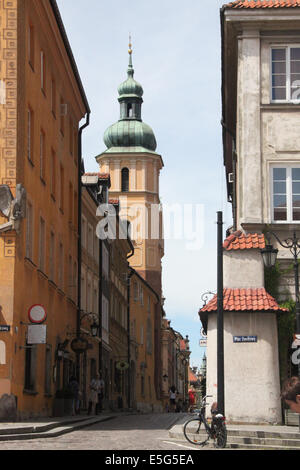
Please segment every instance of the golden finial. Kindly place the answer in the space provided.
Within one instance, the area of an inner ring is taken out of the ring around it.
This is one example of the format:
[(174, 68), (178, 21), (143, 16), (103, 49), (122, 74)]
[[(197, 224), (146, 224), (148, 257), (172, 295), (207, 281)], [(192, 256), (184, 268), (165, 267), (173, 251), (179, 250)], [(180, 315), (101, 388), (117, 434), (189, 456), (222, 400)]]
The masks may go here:
[(132, 44), (131, 33), (129, 36), (129, 51), (128, 51), (131, 56), (132, 53)]

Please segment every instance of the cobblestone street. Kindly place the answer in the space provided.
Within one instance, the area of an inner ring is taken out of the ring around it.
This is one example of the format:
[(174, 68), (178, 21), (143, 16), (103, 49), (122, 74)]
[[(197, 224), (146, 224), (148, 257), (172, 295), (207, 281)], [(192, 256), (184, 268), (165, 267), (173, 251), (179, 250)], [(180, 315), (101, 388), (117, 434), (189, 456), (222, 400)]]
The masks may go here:
[[(114, 419), (104, 422), (55, 438), (2, 442), (0, 445), (1, 450), (165, 450), (182, 451), (195, 450), (183, 437), (181, 441), (172, 439), (169, 436), (168, 430), (177, 422), (179, 415), (170, 413), (171, 414), (157, 414), (124, 416), (120, 415)], [(182, 420), (183, 416), (181, 413), (180, 417)]]

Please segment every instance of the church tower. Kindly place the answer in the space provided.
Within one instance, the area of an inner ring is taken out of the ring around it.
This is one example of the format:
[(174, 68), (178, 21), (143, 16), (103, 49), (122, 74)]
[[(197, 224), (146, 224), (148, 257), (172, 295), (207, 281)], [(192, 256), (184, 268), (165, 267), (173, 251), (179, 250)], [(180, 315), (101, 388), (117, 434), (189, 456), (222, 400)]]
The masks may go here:
[(134, 256), (129, 259), (130, 264), (152, 287), (158, 295), (162, 296), (161, 277), (161, 260), (164, 255), (163, 228), (162, 212), (159, 195), (159, 177), (163, 164), (162, 156), (155, 152), (157, 146), (155, 136), (151, 128), (142, 121), (143, 88), (134, 78), (134, 71), (132, 63), (132, 48), (129, 44), (129, 64), (127, 74), (127, 80), (120, 85), (118, 90), (120, 107), (120, 120), (108, 128), (104, 135), (104, 140), (107, 150), (96, 157), (101, 173), (109, 173), (111, 178), (110, 199), (119, 199), (120, 207), (120, 217), (126, 219), (130, 222), (131, 235), (134, 246)]

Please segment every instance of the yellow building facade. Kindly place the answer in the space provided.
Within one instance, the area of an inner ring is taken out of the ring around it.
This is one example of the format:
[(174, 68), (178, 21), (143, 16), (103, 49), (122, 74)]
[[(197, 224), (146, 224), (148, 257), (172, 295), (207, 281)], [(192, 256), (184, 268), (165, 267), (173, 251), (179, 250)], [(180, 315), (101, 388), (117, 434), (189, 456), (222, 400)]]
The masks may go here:
[[(76, 324), (77, 307), (78, 193), (78, 136), (79, 122), (90, 111), (55, 1), (49, 0), (1, 0), (0, 5), (1, 22), (0, 77), (3, 94), (0, 107), (1, 119), (0, 185), (7, 185), (15, 197), (17, 184), (21, 184), (27, 192), (26, 213), (17, 231), (0, 232), (0, 277), (1, 299), (0, 324), (7, 327), (10, 331), (0, 332), (0, 397), (6, 394), (16, 396), (19, 417), (51, 414), (55, 392), (66, 387), (70, 375), (74, 373), (75, 359), (70, 343)], [(27, 314), (33, 305), (40, 305), (46, 316), (42, 325), (34, 324)], [(7, 218), (1, 217), (0, 224), (7, 223)]]
[(132, 407), (143, 412), (158, 412), (162, 411), (162, 404), (160, 398), (160, 380), (161, 361), (159, 344), (161, 336), (156, 334), (161, 331), (157, 321), (160, 310), (160, 301), (159, 297), (151, 287), (137, 272), (132, 269), (130, 277), (130, 329), (131, 349), (130, 366), (132, 377)]

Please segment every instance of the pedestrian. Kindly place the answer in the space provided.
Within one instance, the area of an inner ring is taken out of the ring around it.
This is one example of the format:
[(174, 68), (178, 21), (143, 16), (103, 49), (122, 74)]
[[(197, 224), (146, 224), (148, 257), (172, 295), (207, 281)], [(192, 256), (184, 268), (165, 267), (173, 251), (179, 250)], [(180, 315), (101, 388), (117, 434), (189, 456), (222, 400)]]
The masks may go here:
[(97, 408), (97, 412), (102, 412), (103, 406), (104, 393), (105, 383), (103, 379), (101, 374), (99, 374), (99, 386), (98, 399)]
[(195, 393), (193, 389), (194, 388), (190, 388), (188, 393), (189, 395), (189, 411), (192, 412), (193, 410), (193, 409), (195, 402)]
[(88, 411), (88, 415), (90, 415), (94, 409), (95, 414), (98, 414), (98, 406), (97, 408), (98, 402), (98, 395), (100, 391), (101, 385), (100, 379), (100, 375), (99, 373), (91, 380), (89, 389)]
[(73, 416), (77, 414), (79, 414), (80, 405), (79, 390), (79, 384), (75, 376), (71, 376), (69, 383), (69, 389), (72, 394), (72, 414)]
[(300, 378), (295, 376), (289, 379), (284, 383), (282, 391), (281, 396), (285, 402), (293, 412), (298, 413), (300, 414)]
[(173, 413), (176, 409), (176, 389), (174, 385), (172, 386), (171, 387), (169, 393), (170, 407), (170, 411), (173, 411)]

